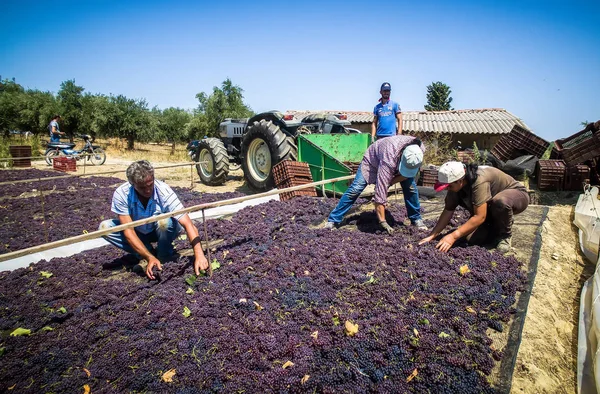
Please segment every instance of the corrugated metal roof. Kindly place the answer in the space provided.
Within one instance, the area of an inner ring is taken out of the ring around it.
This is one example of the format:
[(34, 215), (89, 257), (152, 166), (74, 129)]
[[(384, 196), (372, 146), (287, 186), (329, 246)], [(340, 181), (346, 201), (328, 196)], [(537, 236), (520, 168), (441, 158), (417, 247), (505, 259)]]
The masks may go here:
[[(457, 110), (449, 111), (403, 111), (403, 132), (435, 132), (481, 134), (508, 134), (516, 124), (530, 131), (529, 127), (520, 119), (504, 109), (494, 109), (487, 109)], [(286, 111), (299, 120), (308, 115), (316, 113), (340, 114), (346, 114), (349, 121), (353, 123), (371, 123), (374, 115), (370, 112), (356, 111), (293, 111)]]

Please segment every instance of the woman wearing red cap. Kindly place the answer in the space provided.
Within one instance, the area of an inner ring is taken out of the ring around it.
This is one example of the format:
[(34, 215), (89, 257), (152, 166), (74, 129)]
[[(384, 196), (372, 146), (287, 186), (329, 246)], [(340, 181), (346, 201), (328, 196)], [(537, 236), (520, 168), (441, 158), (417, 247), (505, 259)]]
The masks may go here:
[(438, 181), (435, 186), (436, 192), (449, 189), (445, 200), (445, 208), (429, 236), (420, 241), (419, 245), (429, 242), (439, 235), (449, 223), (457, 206), (460, 205), (471, 213), (469, 220), (454, 231), (446, 235), (437, 243), (436, 248), (446, 253), (459, 238), (466, 237), (470, 244), (482, 245), (491, 242), (499, 252), (504, 253), (510, 251), (512, 233), (513, 215), (523, 212), (529, 204), (529, 196), (524, 185), (503, 172), (493, 167), (472, 164), (466, 165), (460, 162), (453, 161), (442, 164), (438, 172)]

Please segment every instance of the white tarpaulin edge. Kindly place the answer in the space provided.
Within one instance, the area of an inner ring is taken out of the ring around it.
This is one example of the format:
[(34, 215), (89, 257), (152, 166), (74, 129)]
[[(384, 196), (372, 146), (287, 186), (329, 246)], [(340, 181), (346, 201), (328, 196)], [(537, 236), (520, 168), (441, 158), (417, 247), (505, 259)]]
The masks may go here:
[[(52, 249), (41, 252), (28, 255), (5, 261), (0, 264), (0, 270), (5, 271), (9, 271), (29, 266), (29, 264), (37, 262), (41, 260), (48, 260), (59, 257), (67, 257), (89, 250), (108, 245), (110, 244), (102, 238), (98, 238)], [(205, 209), (205, 218), (208, 220), (232, 214), (244, 208), (261, 204), (272, 200), (279, 201), (279, 194), (263, 197), (248, 200), (240, 203)], [(202, 220), (202, 211), (197, 211), (189, 214), (190, 218), (194, 220)]]

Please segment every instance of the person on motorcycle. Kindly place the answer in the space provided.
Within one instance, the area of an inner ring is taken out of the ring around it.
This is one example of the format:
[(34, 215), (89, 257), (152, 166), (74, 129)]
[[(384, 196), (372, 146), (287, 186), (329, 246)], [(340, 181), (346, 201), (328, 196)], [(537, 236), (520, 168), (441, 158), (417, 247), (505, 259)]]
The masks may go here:
[(64, 136), (65, 134), (66, 133), (60, 131), (59, 127), (59, 123), (58, 123), (61, 119), (60, 115), (54, 115), (54, 116), (48, 126), (48, 128), (50, 136), (50, 142), (53, 143), (59, 143), (60, 141), (60, 136)]
[[(145, 272), (149, 279), (154, 280), (153, 268), (157, 267), (161, 271), (161, 263), (171, 259), (176, 255), (172, 244), (184, 228), (193, 248), (194, 254), (194, 270), (196, 275), (200, 275), (200, 270), (208, 269), (208, 262), (203, 252), (197, 229), (192, 222), (187, 213), (110, 234), (103, 237), (110, 243), (117, 247), (135, 255), (139, 259), (144, 259), (148, 262)], [(133, 163), (127, 168), (126, 173), (128, 181), (117, 188), (113, 195), (111, 209), (119, 218), (102, 221), (99, 227), (100, 231), (109, 228), (158, 215), (183, 209), (181, 202), (170, 186), (165, 183), (154, 178), (154, 170), (151, 164), (144, 159)], [(155, 253), (151, 243), (157, 242)]]

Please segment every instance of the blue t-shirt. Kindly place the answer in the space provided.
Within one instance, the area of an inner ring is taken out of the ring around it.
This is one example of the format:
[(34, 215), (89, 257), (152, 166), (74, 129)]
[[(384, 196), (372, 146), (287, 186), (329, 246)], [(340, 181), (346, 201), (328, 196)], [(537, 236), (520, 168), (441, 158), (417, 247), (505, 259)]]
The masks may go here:
[(54, 134), (52, 131), (53, 126), (55, 127), (57, 132), (59, 131), (59, 127), (58, 123), (59, 122), (52, 120), (48, 126), (48, 128), (50, 136), (50, 142), (60, 142), (60, 135), (58, 134)]
[(380, 102), (375, 107), (373, 113), (377, 117), (378, 121), (377, 125), (376, 136), (389, 136), (396, 135), (396, 114), (401, 112), (400, 106), (395, 102), (389, 100), (385, 105)]

